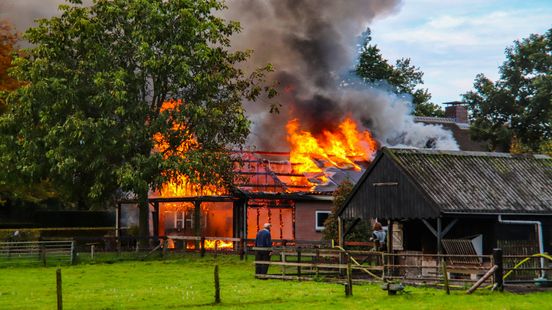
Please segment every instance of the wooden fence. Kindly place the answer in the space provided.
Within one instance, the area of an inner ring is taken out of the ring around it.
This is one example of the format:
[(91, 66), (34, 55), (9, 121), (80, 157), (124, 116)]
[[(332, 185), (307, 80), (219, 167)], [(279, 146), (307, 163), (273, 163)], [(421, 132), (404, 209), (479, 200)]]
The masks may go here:
[[(388, 253), (372, 251), (353, 250), (347, 251), (336, 249), (306, 249), (299, 247), (276, 247), (274, 248), (252, 248), (258, 251), (271, 251), (273, 258), (269, 261), (256, 261), (255, 264), (264, 264), (270, 266), (268, 274), (257, 274), (256, 277), (261, 278), (292, 280), (317, 280), (331, 282), (344, 282), (348, 270), (352, 271), (352, 282), (356, 283), (367, 282), (392, 282), (399, 281), (403, 283), (430, 285), (444, 285), (446, 273), (449, 286), (465, 288), (472, 285), (494, 266), (493, 256), (475, 256), (469, 257), (457, 255), (433, 255), (414, 253)], [(492, 285), (492, 278), (482, 281), (482, 285)], [(473, 264), (459, 263), (467, 259)]]
[(32, 263), (40, 263), (46, 266), (48, 264), (60, 264), (64, 263), (73, 265), (75, 257), (75, 247), (73, 241), (27, 241), (25, 242), (0, 242), (0, 265), (8, 265), (14, 263), (18, 263), (19, 264), (23, 262)]

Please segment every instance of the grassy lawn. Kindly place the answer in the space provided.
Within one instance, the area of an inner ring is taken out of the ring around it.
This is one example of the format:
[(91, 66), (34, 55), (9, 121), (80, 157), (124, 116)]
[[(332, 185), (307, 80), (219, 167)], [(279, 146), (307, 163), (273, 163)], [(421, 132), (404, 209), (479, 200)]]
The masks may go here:
[[(129, 261), (92, 264), (84, 263), (79, 265), (62, 267), (63, 279), (63, 300), (65, 309), (166, 309), (219, 307), (223, 308), (316, 309), (548, 309), (552, 303), (552, 293), (534, 293), (522, 295), (509, 293), (493, 293), (483, 290), (468, 296), (462, 291), (453, 291), (450, 297), (438, 289), (408, 287), (405, 295), (389, 296), (376, 285), (354, 286), (354, 296), (345, 298), (343, 285), (314, 282), (303, 282), (254, 279), (252, 260), (241, 262), (236, 256), (219, 256), (222, 304), (213, 305), (214, 297), (213, 272), (214, 261), (213, 257), (198, 258), (195, 254), (180, 258), (161, 261)], [(55, 283), (55, 267), (14, 267), (0, 269), (0, 309), (56, 309)]]

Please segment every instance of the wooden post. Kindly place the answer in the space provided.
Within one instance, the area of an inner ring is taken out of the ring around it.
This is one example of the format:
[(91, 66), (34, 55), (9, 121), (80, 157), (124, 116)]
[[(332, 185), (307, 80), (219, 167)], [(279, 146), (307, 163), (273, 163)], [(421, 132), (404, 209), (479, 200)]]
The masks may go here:
[(349, 255), (348, 257), (347, 255), (347, 287), (346, 296), (352, 296), (353, 294), (352, 274), (351, 261)]
[(338, 216), (338, 245), (343, 248), (344, 244), (343, 227), (343, 221), (340, 216), (339, 218)]
[(115, 226), (116, 224), (115, 234), (117, 246), (117, 251), (119, 255), (121, 251), (121, 239), (120, 241), (121, 235), (121, 203), (118, 203), (116, 209), (116, 221)]
[(39, 247), (40, 251), (40, 259), (41, 259), (44, 266), (48, 265), (47, 264), (46, 252), (46, 248), (44, 244), (42, 242)]
[(91, 260), (94, 260), (95, 248), (95, 244), (91, 244), (90, 251)]
[[(194, 201), (194, 228), (194, 233), (196, 237), (200, 237), (201, 235), (201, 202), (199, 201)], [(196, 240), (196, 249), (200, 246)]]
[(316, 248), (315, 267), (316, 276), (318, 279), (319, 275), (319, 270), (318, 265), (320, 262), (320, 249), (318, 248)]
[(395, 262), (395, 257), (393, 254), (393, 222), (392, 220), (388, 220), (388, 229), (386, 237), (387, 241), (387, 252), (389, 253), (388, 260), (389, 266), (390, 268), (389, 273), (391, 276), (395, 276), (397, 271), (394, 266), (396, 261)]
[(205, 256), (205, 237), (203, 236), (201, 237), (200, 246), (200, 256), (203, 257)]
[(61, 270), (59, 267), (56, 271), (56, 282), (57, 302), (57, 308), (58, 310), (62, 310), (63, 306), (62, 299), (62, 285)]
[[(301, 263), (301, 247), (298, 247), (297, 250), (297, 262), (300, 263)], [(298, 280), (301, 276), (301, 266), (297, 266), (297, 272)]]
[(71, 265), (77, 264), (76, 263), (76, 259), (77, 257), (75, 245), (75, 240), (71, 241), (71, 256), (70, 261)]
[(159, 242), (159, 210), (160, 210), (158, 201), (155, 201), (153, 205), (154, 209), (154, 211), (152, 215), (153, 229), (153, 240), (154, 244), (158, 244)]
[(472, 293), (485, 281), (492, 275), (495, 273), (498, 268), (497, 264), (496, 266), (495, 264), (489, 271), (474, 284), (471, 288), (466, 291), (467, 294), (471, 294)]
[(444, 258), (441, 259), (442, 268), (444, 283), (444, 287), (447, 295), (450, 295), (450, 289), (449, 284), (448, 273), (446, 263)]
[(167, 253), (168, 245), (168, 238), (165, 236), (164, 235), (163, 240), (162, 257), (165, 258)]
[(214, 275), (215, 294), (215, 303), (217, 303), (217, 304), (221, 302), (220, 293), (219, 271), (218, 265), (219, 264), (215, 264)]
[(245, 246), (244, 238), (240, 238), (239, 245), (240, 260), (244, 260), (245, 248), (244, 250)]
[(494, 248), (493, 251), (493, 257), (494, 265), (498, 266), (495, 272), (494, 276), (494, 280), (496, 287), (494, 288), (501, 292), (503, 292), (504, 285), (503, 280), (503, 252), (501, 248)]
[(438, 217), (437, 220), (437, 254), (441, 255), (442, 253), (442, 221), (441, 217)]
[[(281, 266), (282, 276), (284, 279), (286, 275), (286, 267), (287, 266), (283, 265)], [(286, 262), (285, 253), (283, 250), (280, 254), (281, 254), (281, 262), (285, 263)]]
[(215, 240), (214, 255), (215, 260), (217, 258), (218, 246), (219, 240)]

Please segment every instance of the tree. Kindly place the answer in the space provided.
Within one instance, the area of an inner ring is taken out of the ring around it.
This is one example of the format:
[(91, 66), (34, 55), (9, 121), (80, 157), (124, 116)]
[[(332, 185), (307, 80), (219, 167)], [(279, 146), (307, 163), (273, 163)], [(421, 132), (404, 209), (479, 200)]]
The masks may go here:
[(423, 83), (423, 74), (418, 67), (412, 66), (410, 58), (402, 58), (397, 60), (395, 65), (391, 65), (382, 55), (377, 45), (370, 44), (371, 40), (371, 30), (367, 29), (361, 36), (362, 43), (360, 46), (358, 63), (355, 69), (355, 73), (366, 82), (386, 86), (394, 93), (401, 95), (408, 95), (412, 97), (412, 102), (414, 106), (414, 114), (418, 116), (431, 116), (444, 117), (444, 112), (441, 107), (430, 102), (431, 96), (427, 89), (416, 88)]
[[(4, 143), (0, 143), (0, 171), (3, 171), (0, 175), (0, 205), (4, 204), (7, 200), (16, 200), (37, 203), (56, 196), (55, 192), (47, 181), (32, 184), (25, 181), (14, 167), (15, 163), (9, 160), (9, 155), (8, 145)], [(0, 23), (0, 114), (2, 114), (7, 110), (5, 99), (8, 94), (22, 85), (22, 83), (10, 76), (9, 72), (13, 65), (12, 60), (18, 51), (17, 44), (19, 37), (9, 22), (1, 20)]]
[(4, 112), (6, 108), (3, 93), (16, 89), (20, 84), (19, 82), (7, 74), (12, 65), (13, 54), (17, 51), (16, 44), (18, 40), (18, 35), (13, 30), (11, 25), (6, 21), (0, 20), (0, 114)]
[[(344, 180), (333, 193), (333, 205), (332, 213), (329, 215), (324, 224), (324, 239), (329, 240), (336, 240), (339, 238), (338, 233), (338, 229), (337, 212), (345, 202), (355, 185), (349, 180)], [(345, 237), (345, 240), (350, 241), (366, 241), (369, 239), (371, 232), (371, 228), (368, 222), (364, 221), (360, 221), (355, 226)], [(350, 227), (347, 225), (352, 225), (352, 221), (344, 221), (344, 227)]]
[[(0, 119), (2, 142), (10, 152), (9, 159), (32, 183), (50, 179), (66, 199), (84, 209), (105, 204), (124, 192), (134, 193), (140, 202), (140, 236), (146, 238), (148, 224), (148, 192), (181, 175), (201, 186), (231, 187), (233, 179), (232, 160), (226, 147), (242, 145), (249, 132), (249, 122), (243, 113), (242, 100), (254, 100), (268, 88), (261, 87), (263, 69), (259, 69), (249, 76), (235, 66), (248, 58), (250, 52), (228, 52), (230, 35), (240, 30), (238, 23), (225, 21), (212, 13), (225, 8), (221, 2), (213, 0), (96, 0), (89, 6), (83, 6), (79, 0), (71, 0), (71, 5), (61, 5), (61, 16), (40, 20), (37, 27), (29, 29), (25, 35), (33, 47), (27, 51), (27, 56), (15, 59), (14, 77), (30, 83), (8, 96), (9, 112)], [(155, 138), (161, 136), (165, 144), (161, 151), (154, 151)], [(179, 100), (171, 109), (160, 109), (165, 102)]]
[(500, 68), (500, 77), (498, 81), (493, 82), (482, 74), (477, 75), (474, 84), (474, 90), (463, 94), (464, 101), (468, 103), (473, 119), (471, 131), (474, 138), (489, 141), (493, 149), (510, 150), (513, 141), (515, 150), (519, 150), (519, 144), (526, 146), (530, 151), (537, 152), (552, 141), (552, 28), (543, 35), (533, 34), (520, 41), (514, 41), (514, 45), (506, 49), (506, 60)]

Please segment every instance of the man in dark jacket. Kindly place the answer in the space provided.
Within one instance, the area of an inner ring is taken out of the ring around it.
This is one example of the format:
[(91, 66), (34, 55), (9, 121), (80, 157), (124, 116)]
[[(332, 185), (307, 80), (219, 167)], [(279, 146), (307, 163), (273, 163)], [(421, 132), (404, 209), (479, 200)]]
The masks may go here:
[[(270, 231), (271, 224), (266, 222), (263, 226), (263, 229), (258, 232), (255, 241), (255, 247), (267, 248), (267, 250), (256, 250), (256, 261), (270, 261), (270, 252), (268, 249), (272, 247), (272, 243)], [(267, 274), (268, 269), (269, 265), (267, 264), (256, 264), (256, 274)]]

